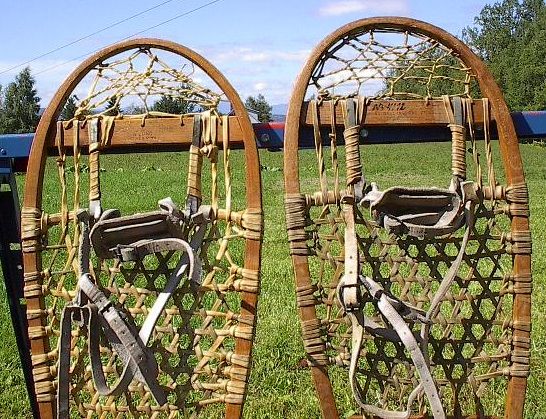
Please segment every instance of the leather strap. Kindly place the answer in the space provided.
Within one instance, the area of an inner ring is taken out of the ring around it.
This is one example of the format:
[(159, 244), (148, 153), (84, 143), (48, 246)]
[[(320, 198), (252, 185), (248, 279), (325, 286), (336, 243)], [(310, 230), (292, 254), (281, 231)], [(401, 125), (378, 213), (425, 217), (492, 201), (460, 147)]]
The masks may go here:
[(475, 207), (477, 199), (472, 182), (464, 182), (462, 186), (463, 192), (463, 196), (465, 200), (465, 219), (466, 229), (456, 258), (450, 267), (448, 271), (442, 280), (434, 296), (426, 315), (427, 322), (423, 324), (421, 331), (422, 348), (427, 348), (430, 329), (433, 320), (440, 310), (441, 304), (454, 280), (463, 260), (466, 248), (475, 223)]
[(359, 273), (359, 260), (358, 243), (355, 228), (354, 204), (350, 202), (346, 202), (342, 204), (343, 215), (346, 224), (344, 236), (344, 274), (337, 287), (337, 294), (344, 309), (348, 313), (361, 310), (361, 302), (362, 298), (360, 292), (360, 287), (358, 279)]
[(426, 317), (430, 320), (437, 314), (440, 304), (456, 276), (462, 262), (465, 252), (475, 221), (475, 216), (474, 211), (477, 199), (473, 187), (473, 183), (469, 182), (465, 182), (462, 186), (463, 190), (463, 201), (465, 201), (465, 206), (464, 208), (466, 228), (457, 257), (452, 264), (450, 268), (442, 280), (438, 289), (431, 303)]
[[(370, 278), (359, 276), (358, 255), (358, 244), (356, 236), (353, 204), (343, 204), (343, 212), (346, 224), (345, 237), (345, 273), (338, 286), (338, 297), (352, 324), (352, 351), (349, 372), (350, 384), (356, 400), (360, 407), (369, 414), (384, 418), (409, 418), (411, 404), (420, 391), (424, 391), (427, 396), (434, 419), (445, 418), (445, 413), (428, 365), (428, 339), (431, 321), (436, 315), (445, 296), (454, 280), (462, 262), (467, 244), (474, 225), (474, 209), (476, 198), (472, 182), (463, 182), (462, 186), (463, 201), (465, 202), (464, 213), (466, 228), (458, 254), (442, 281), (432, 301), (429, 309), (425, 315), (419, 310), (411, 307), (385, 292), (381, 286)], [(408, 351), (422, 382), (412, 392), (409, 397), (406, 411), (400, 412), (391, 411), (367, 404), (363, 401), (362, 392), (355, 377), (363, 336), (365, 330), (374, 335), (381, 336), (389, 340), (403, 343)], [(378, 308), (396, 333), (396, 338), (361, 313), (360, 284), (366, 288), (370, 296), (376, 300)], [(421, 335), (416, 338), (406, 324), (406, 320), (422, 323)]]
[(81, 327), (89, 323), (84, 320), (85, 316), (90, 317), (89, 308), (84, 309), (83, 307), (67, 305), (63, 310), (60, 323), (59, 351), (58, 368), (57, 374), (58, 378), (57, 395), (57, 418), (64, 419), (69, 417), (70, 376), (70, 360), (72, 323), (77, 322)]
[[(392, 296), (387, 294), (379, 284), (370, 278), (359, 276), (358, 251), (358, 244), (356, 236), (354, 217), (354, 208), (352, 204), (344, 203), (343, 212), (346, 224), (345, 235), (345, 271), (337, 289), (337, 294), (343, 308), (350, 319), (352, 327), (352, 348), (349, 375), (350, 384), (356, 401), (365, 412), (383, 418), (409, 418), (411, 404), (419, 392), (424, 390), (429, 400), (432, 412), (436, 419), (445, 417), (439, 396), (427, 364), (427, 360), (423, 354), (420, 346), (403, 316), (412, 321), (425, 321), (423, 314), (418, 310), (414, 309)], [(410, 395), (406, 411), (400, 412), (383, 409), (365, 403), (363, 398), (361, 389), (356, 378), (356, 371), (360, 355), (364, 331), (374, 334), (380, 334), (381, 327), (370, 319), (363, 315), (361, 304), (360, 286), (365, 286), (370, 296), (376, 300), (378, 308), (390, 324), (396, 335), (382, 333), (381, 335), (389, 340), (403, 343), (409, 353), (421, 379), (420, 385)]]
[(134, 244), (143, 240), (150, 240), (170, 238), (177, 238), (184, 239), (185, 233), (182, 225), (188, 221), (185, 217), (181, 217), (170, 214), (165, 211), (154, 211), (142, 214), (135, 214), (127, 216), (119, 216), (119, 212), (115, 212), (105, 211), (100, 219), (96, 222), (91, 230), (90, 237), (96, 256), (102, 259), (111, 259), (120, 256), (122, 261), (136, 260), (136, 255), (131, 255), (127, 248), (134, 247)]
[(102, 210), (101, 206), (100, 185), (100, 166), (98, 152), (100, 144), (99, 139), (99, 118), (92, 118), (87, 122), (88, 126), (89, 146), (89, 164), (90, 182), (89, 211), (91, 216), (96, 220), (100, 218)]
[(460, 182), (456, 190), (436, 188), (418, 188), (392, 187), (384, 191), (379, 191), (375, 183), (371, 183), (371, 187), (359, 204), (369, 207), (374, 216), (378, 221), (380, 226), (384, 228), (389, 232), (399, 235), (407, 234), (419, 238), (433, 238), (454, 232), (464, 224), (464, 201), (461, 190), (462, 186)]
[[(90, 274), (83, 274), (78, 281), (80, 293), (79, 300), (85, 299), (89, 302), (83, 306), (75, 305), (66, 307), (61, 322), (61, 340), (60, 344), (58, 406), (59, 417), (64, 417), (61, 412), (68, 412), (69, 398), (69, 377), (68, 370), (65, 366), (70, 363), (70, 338), (72, 317), (76, 312), (87, 327), (89, 351), (93, 380), (98, 393), (104, 396), (115, 396), (125, 391), (133, 378), (147, 386), (159, 405), (166, 403), (167, 399), (157, 380), (158, 370), (152, 350), (146, 346), (158, 320), (168, 300), (179, 284), (189, 265), (189, 277), (193, 279), (201, 275), (196, 267), (194, 253), (189, 244), (179, 239), (163, 239), (162, 242), (172, 241), (168, 245), (161, 244), (158, 249), (182, 250), (186, 252), (180, 261), (175, 272), (169, 279), (164, 289), (158, 296), (139, 333), (116, 309), (106, 295), (96, 286)], [(100, 350), (100, 330), (104, 331), (106, 338), (122, 361), (124, 368), (118, 381), (109, 387), (104, 376)], [(146, 249), (142, 253), (156, 250), (155, 246), (150, 246), (150, 242), (139, 243), (134, 247)]]
[[(368, 405), (360, 405), (371, 414), (382, 417), (409, 417), (411, 410), (411, 404), (419, 392), (423, 389), (427, 396), (434, 418), (444, 418), (445, 414), (443, 410), (440, 398), (433, 379), (426, 359), (416, 338), (407, 324), (408, 319), (413, 322), (422, 320), (421, 314), (416, 313), (399, 300), (395, 300), (387, 295), (380, 285), (368, 277), (360, 277), (362, 282), (369, 292), (377, 302), (377, 306), (382, 315), (390, 324), (398, 337), (397, 341), (402, 343), (408, 351), (420, 378), (419, 389), (413, 391), (408, 400), (407, 408), (406, 412), (395, 412)], [(356, 382), (355, 372), (356, 370), (356, 364), (352, 368), (353, 372), (350, 376), (350, 380)], [(352, 354), (351, 362), (358, 362), (359, 356)], [(401, 315), (405, 312), (411, 317)], [(353, 331), (355, 322), (352, 319)], [(358, 350), (360, 353), (360, 345)]]
[[(190, 218), (195, 222), (196, 227), (190, 243), (178, 238), (154, 239), (141, 240), (121, 249), (123, 256), (131, 260), (153, 253), (172, 250), (182, 250), (184, 253), (162, 292), (158, 296), (139, 332), (125, 317), (122, 313), (117, 311), (106, 295), (97, 287), (89, 273), (88, 259), (90, 251), (89, 229), (86, 214), (78, 214), (83, 226), (80, 247), (80, 262), (82, 273), (78, 282), (79, 291), (74, 302), (63, 309), (59, 355), (58, 417), (68, 417), (69, 407), (69, 376), (72, 321), (76, 316), (81, 325), (87, 326), (89, 352), (93, 379), (98, 393), (104, 396), (115, 396), (126, 390), (131, 381), (135, 379), (147, 386), (157, 402), (161, 405), (167, 402), (164, 392), (157, 381), (158, 369), (153, 353), (147, 345), (157, 322), (168, 300), (177, 287), (188, 268), (191, 284), (199, 284), (201, 280), (201, 264), (196, 254), (203, 242), (208, 223), (212, 214), (209, 206), (203, 206)], [(100, 353), (100, 333), (102, 329), (107, 340), (123, 362), (124, 368), (117, 382), (109, 387), (104, 376)], [(170, 199), (160, 201), (160, 206), (171, 215), (176, 215), (177, 208)], [(103, 215), (108, 217), (108, 211)]]
[[(94, 283), (91, 276), (87, 274), (80, 278), (79, 285), (82, 292), (89, 298), (88, 309), (91, 313), (88, 328), (88, 343), (93, 379), (98, 393), (104, 396), (115, 396), (125, 391), (133, 377), (147, 386), (156, 400), (161, 405), (166, 403), (166, 397), (157, 380), (158, 368), (152, 351), (146, 345), (148, 340), (136, 333), (136, 328), (129, 324), (116, 309), (108, 298)], [(118, 381), (110, 387), (106, 382), (103, 371), (100, 354), (100, 333), (101, 327), (109, 342), (124, 364), (124, 369)]]
[[(201, 122), (201, 115), (197, 113), (194, 115), (193, 128), (192, 143), (192, 147), (199, 149), (201, 146), (202, 129)], [(196, 213), (201, 203), (201, 197), (193, 195), (190, 193), (188, 193), (186, 201), (186, 209), (192, 214)], [(200, 171), (198, 167), (202, 164), (202, 157), (201, 153), (198, 153), (196, 166), (199, 166), (194, 168), (190, 167), (189, 170), (190, 173)], [(190, 158), (190, 166), (192, 165), (192, 161)]]
[[(464, 160), (464, 111), (461, 100), (444, 97), (444, 101), (453, 136), (457, 136), (458, 145), (453, 147), (453, 153), (459, 153), (453, 161), (453, 179), (449, 190), (430, 188), (417, 189), (399, 188), (398, 194), (408, 194), (405, 204), (396, 202), (398, 213), (381, 215), (386, 218), (380, 221), (384, 227), (412, 226), (398, 233), (424, 237), (426, 230), (433, 237), (450, 233), (458, 229), (464, 219), (466, 230), (457, 256), (442, 280), (426, 314), (385, 292), (382, 286), (369, 277), (360, 276), (358, 244), (355, 227), (354, 206), (355, 197), (359, 203), (377, 204), (386, 196), (373, 185), (372, 189), (363, 199), (349, 184), (348, 195), (342, 201), (342, 208), (345, 221), (345, 272), (337, 287), (337, 295), (342, 307), (350, 319), (352, 327), (352, 351), (349, 371), (350, 385), (357, 403), (366, 413), (383, 418), (408, 418), (411, 413), (411, 405), (417, 396), (424, 392), (428, 399), (431, 411), (435, 419), (445, 419), (445, 413), (429, 367), (428, 350), (428, 339), (432, 320), (438, 313), (441, 303), (454, 280), (462, 262), (471, 232), (474, 226), (474, 207), (477, 200), (472, 182), (464, 182), (466, 166)], [(391, 411), (366, 404), (363, 399), (361, 389), (356, 378), (356, 371), (361, 351), (364, 331), (394, 342), (401, 342), (408, 351), (420, 378), (420, 383), (410, 394), (405, 411)], [(360, 285), (364, 286), (371, 297), (376, 301), (378, 309), (393, 329), (389, 331), (365, 316), (362, 311), (362, 297), (360, 293)], [(416, 336), (408, 325), (408, 321), (412, 323), (418, 322), (422, 324), (421, 334)], [(414, 201), (420, 203), (422, 208), (420, 213), (411, 212)], [(351, 117), (349, 103), (346, 110), (346, 129)], [(451, 204), (451, 210), (447, 216), (441, 212), (443, 207), (449, 208)], [(460, 216), (462, 206), (464, 215)]]

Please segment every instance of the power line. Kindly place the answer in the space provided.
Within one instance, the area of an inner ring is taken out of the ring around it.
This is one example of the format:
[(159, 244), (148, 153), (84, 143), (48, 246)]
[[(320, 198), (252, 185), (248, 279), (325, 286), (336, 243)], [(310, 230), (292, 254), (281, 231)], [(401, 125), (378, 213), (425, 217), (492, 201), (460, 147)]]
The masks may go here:
[(174, 17), (164, 21), (140, 31), (133, 34), (127, 37), (122, 39), (122, 41), (133, 37), (141, 34), (148, 31), (156, 28), (163, 25), (182, 17), (204, 8), (208, 6), (218, 2), (222, 0), (213, 0), (189, 11), (178, 15)]
[[(121, 42), (166, 24), (195, 12), (213, 4), (223, 0), (214, 0), (209, 2), (188, 11), (175, 16), (171, 18), (132, 34), (116, 42)], [(78, 56), (71, 59), (47, 68), (41, 71), (33, 74), (38, 75), (47, 72), (71, 62), (78, 59), (89, 56), (101, 50), (102, 49), (98, 49)]]
[(103, 28), (63, 45), (42, 54), (22, 63), (13, 66), (4, 70), (0, 71), (0, 75), (33, 62), (39, 59), (49, 55), (65, 48), (71, 46), (84, 40), (92, 37), (128, 21), (147, 13), (175, 0), (167, 0), (156, 5), (121, 20), (115, 22)]

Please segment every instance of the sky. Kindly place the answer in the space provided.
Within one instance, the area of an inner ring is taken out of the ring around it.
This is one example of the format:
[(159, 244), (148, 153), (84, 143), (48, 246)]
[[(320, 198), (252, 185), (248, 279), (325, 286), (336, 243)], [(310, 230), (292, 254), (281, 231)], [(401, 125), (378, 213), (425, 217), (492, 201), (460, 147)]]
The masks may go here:
[(64, 0), (0, 0), (2, 7), (0, 30), (0, 85), (6, 86), (24, 66), (17, 66), (26, 62), (35, 78), (41, 106), (45, 107), (63, 80), (87, 57), (99, 49), (129, 37), (148, 37), (161, 38), (180, 43), (200, 53), (221, 71), (234, 86), (244, 100), (249, 95), (263, 94), (271, 105), (288, 103), (293, 84), (309, 53), (323, 38), (342, 25), (361, 18), (376, 16), (408, 16), (434, 24), (457, 36), (461, 35), (463, 28), (470, 25), (483, 7), (495, 1), (461, 0), (448, 2), (435, 0), (285, 0), (268, 1), (251, 0)]

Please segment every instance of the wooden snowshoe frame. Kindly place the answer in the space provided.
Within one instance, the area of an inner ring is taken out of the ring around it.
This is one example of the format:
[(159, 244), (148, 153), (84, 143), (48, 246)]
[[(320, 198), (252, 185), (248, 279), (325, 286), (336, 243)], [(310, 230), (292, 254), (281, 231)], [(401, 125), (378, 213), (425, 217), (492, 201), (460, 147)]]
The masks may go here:
[[(70, 413), (84, 417), (166, 417), (198, 415), (204, 409), (220, 409), (229, 418), (241, 417), (249, 372), (259, 286), (260, 253), (263, 232), (260, 169), (253, 128), (238, 94), (222, 74), (202, 56), (176, 43), (155, 39), (134, 39), (110, 46), (93, 55), (76, 68), (58, 90), (40, 120), (29, 159), (22, 214), (22, 244), (24, 255), (25, 292), (35, 387), (40, 416), (46, 419), (55, 415), (58, 383), (57, 379), (59, 352), (68, 348), (59, 348), (60, 318), (63, 308), (74, 299), (80, 266), (78, 255), (82, 230), (75, 215), (91, 201), (116, 201), (109, 191), (100, 190), (103, 173), (98, 160), (106, 153), (185, 151), (183, 161), (190, 169), (181, 169), (178, 209), (185, 210), (190, 194), (194, 203), (210, 206), (212, 217), (202, 244), (195, 252), (202, 265), (201, 283), (197, 285), (183, 278), (170, 297), (153, 331), (149, 345), (159, 368), (157, 379), (168, 401), (160, 407), (145, 386), (135, 380), (121, 395), (105, 397), (98, 394), (91, 378), (85, 326), (72, 329), (70, 364)], [(141, 261), (100, 260), (91, 253), (91, 269), (97, 285), (110, 299), (115, 308), (138, 329), (182, 254), (176, 250), (149, 255)], [(123, 365), (107, 339), (101, 338), (101, 354), (107, 382), (112, 383), (120, 374)], [(154, 111), (154, 103), (162, 97), (189, 104), (188, 112), (182, 115)], [(69, 121), (57, 121), (67, 100), (74, 93), (79, 97), (74, 117)], [(123, 115), (124, 105), (138, 107), (137, 115)], [(50, 179), (58, 174), (59, 185), (45, 193), (44, 186), (56, 183)], [(203, 125), (196, 144), (194, 120)], [(123, 187), (113, 193), (123, 197), (133, 192)], [(230, 160), (236, 154), (243, 165), (234, 167)], [(161, 194), (162, 185), (158, 184), (146, 190)], [(138, 212), (155, 211), (158, 207), (138, 208)], [(80, 88), (81, 83), (87, 83), (87, 97)], [(187, 235), (194, 234), (190, 222)], [(139, 158), (134, 154), (136, 172)], [(138, 192), (139, 184), (130, 186)], [(224, 101), (230, 106), (220, 109)]]
[[(522, 417), (529, 370), (531, 266), (528, 195), (514, 126), (500, 90), (486, 66), (464, 43), (435, 26), (408, 18), (380, 17), (356, 21), (339, 28), (316, 46), (296, 81), (289, 105), (285, 133), (285, 177), (287, 226), (293, 263), (302, 333), (309, 365), (324, 418), (343, 417), (342, 404), (348, 394), (333, 390), (343, 384), (348, 393), (347, 374), (351, 353), (351, 326), (336, 297), (336, 286), (344, 274), (345, 238), (344, 204), (354, 208), (360, 268), (360, 274), (370, 276), (399, 300), (426, 312), (441, 281), (460, 249), (463, 229), (445, 236), (421, 239), (407, 235), (388, 234), (358, 201), (356, 181), (349, 176), (357, 170), (370, 182), (365, 169), (375, 163), (367, 158), (367, 147), (350, 144), (348, 134), (360, 136), (360, 144), (365, 144), (365, 131), (377, 128), (447, 127), (451, 123), (442, 96), (461, 98), (466, 105), (465, 140), (452, 150), (452, 175), (474, 182), (478, 201), (475, 207), (475, 220), (461, 265), (432, 322), (428, 345), (432, 375), (447, 417)], [(405, 346), (365, 332), (355, 376), (366, 403), (384, 409), (404, 411), (410, 392), (419, 384), (419, 377)], [(314, 131), (317, 181), (312, 185), (300, 183), (301, 160), (300, 137)], [(363, 290), (362, 311), (387, 329), (389, 322), (378, 313), (377, 302)], [(425, 417), (432, 412), (423, 393), (410, 404), (411, 415)], [(358, 131), (350, 133), (346, 123), (347, 100), (356, 105)], [(493, 159), (491, 135), (496, 130), (502, 163)], [(419, 326), (408, 324), (417, 335)]]

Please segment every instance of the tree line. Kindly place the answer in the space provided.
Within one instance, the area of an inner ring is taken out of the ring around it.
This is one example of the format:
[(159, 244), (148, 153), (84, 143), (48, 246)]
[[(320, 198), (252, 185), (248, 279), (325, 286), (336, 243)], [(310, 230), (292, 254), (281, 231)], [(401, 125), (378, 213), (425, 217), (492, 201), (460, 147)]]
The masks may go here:
[(474, 24), (465, 28), (463, 32), (463, 40), (485, 61), (503, 92), (510, 109), (514, 111), (531, 110), (546, 110), (546, 5), (544, 0), (503, 0), (490, 5), (486, 5), (474, 19)]
[[(5, 88), (0, 85), (0, 134), (17, 134), (34, 132), (40, 119), (40, 98), (37, 93), (34, 78), (29, 67), (25, 67)], [(151, 111), (173, 114), (183, 114), (200, 111), (199, 106), (192, 102), (181, 98), (162, 95), (151, 107)], [(244, 104), (249, 110), (256, 113), (258, 118), (262, 122), (270, 122), (272, 108), (267, 102), (264, 96), (260, 94), (256, 97), (249, 96)], [(69, 120), (74, 117), (78, 107), (78, 96), (72, 95), (67, 100), (60, 114), (60, 120)], [(106, 114), (113, 115), (121, 113), (120, 101), (118, 97), (112, 96), (105, 105)], [(123, 109), (124, 114), (141, 114), (146, 112), (143, 106), (131, 105), (127, 109)]]

